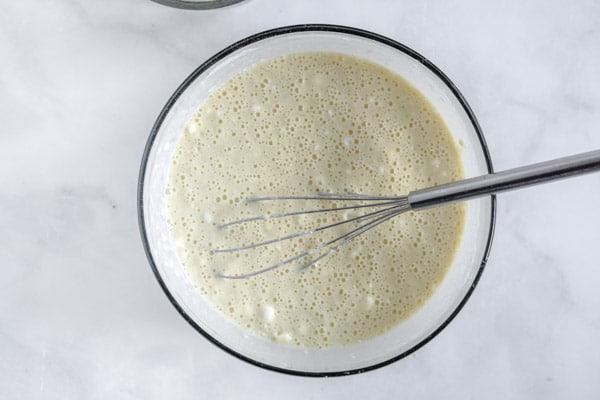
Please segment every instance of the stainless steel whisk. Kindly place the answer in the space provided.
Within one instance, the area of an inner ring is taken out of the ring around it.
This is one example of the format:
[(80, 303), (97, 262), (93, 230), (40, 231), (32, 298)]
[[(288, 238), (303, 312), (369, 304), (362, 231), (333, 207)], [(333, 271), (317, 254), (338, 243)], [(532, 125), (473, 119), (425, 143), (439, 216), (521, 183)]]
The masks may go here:
[(371, 210), (362, 215), (337, 221), (314, 228), (240, 247), (213, 250), (218, 253), (238, 252), (310, 235), (345, 224), (355, 223), (357, 226), (343, 234), (317, 246), (254, 272), (237, 275), (218, 275), (227, 279), (244, 279), (270, 271), (306, 258), (313, 257), (299, 268), (302, 270), (308, 268), (360, 235), (380, 224), (402, 213), (424, 209), (544, 183), (600, 170), (600, 150), (589, 152), (476, 177), (411, 192), (405, 196), (371, 196), (351, 193), (345, 194), (320, 193), (310, 196), (278, 196), (249, 198), (250, 202), (309, 200), (320, 201), (344, 201), (356, 204), (347, 206), (297, 211), (257, 216), (238, 220), (219, 226), (224, 229), (236, 225), (257, 221), (288, 217), (307, 214), (328, 213), (360, 209)]

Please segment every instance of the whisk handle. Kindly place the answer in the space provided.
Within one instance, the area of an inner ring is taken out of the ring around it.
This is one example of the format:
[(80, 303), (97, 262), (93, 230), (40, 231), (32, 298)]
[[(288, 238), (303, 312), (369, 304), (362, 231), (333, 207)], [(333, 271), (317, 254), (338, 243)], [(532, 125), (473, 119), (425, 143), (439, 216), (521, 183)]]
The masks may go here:
[(593, 151), (507, 170), (434, 187), (411, 192), (408, 197), (411, 208), (417, 210), (497, 193), (521, 188), (596, 171), (600, 171), (600, 150)]

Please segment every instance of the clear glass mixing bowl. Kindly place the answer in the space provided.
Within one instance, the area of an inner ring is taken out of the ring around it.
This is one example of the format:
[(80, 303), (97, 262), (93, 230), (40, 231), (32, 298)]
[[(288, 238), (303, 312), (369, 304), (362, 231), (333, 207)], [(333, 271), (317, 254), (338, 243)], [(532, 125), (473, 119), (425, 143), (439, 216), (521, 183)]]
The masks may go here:
[(446, 122), (456, 142), (460, 144), (466, 178), (492, 172), (491, 162), (483, 136), (472, 112), (463, 97), (449, 79), (429, 61), (409, 48), (382, 36), (354, 28), (326, 25), (300, 25), (275, 29), (251, 36), (225, 49), (204, 63), (185, 80), (168, 101), (153, 127), (144, 152), (139, 179), (138, 206), (140, 230), (147, 257), (159, 283), (174, 306), (195, 329), (215, 344), (239, 358), (259, 366), (282, 372), (311, 376), (335, 376), (361, 372), (383, 366), (408, 355), (425, 344), (446, 327), (463, 306), (473, 290), (484, 268), (491, 244), (495, 218), (495, 200), (494, 196), (468, 201), (465, 231), (454, 261), (442, 283), (427, 302), (409, 318), (387, 333), (353, 345), (318, 349), (287, 346), (254, 336), (219, 313), (193, 286), (179, 262), (172, 245), (167, 223), (165, 190), (172, 154), (187, 122), (210, 93), (239, 72), (262, 60), (293, 53), (319, 51), (343, 53), (370, 60), (399, 74), (425, 95)]

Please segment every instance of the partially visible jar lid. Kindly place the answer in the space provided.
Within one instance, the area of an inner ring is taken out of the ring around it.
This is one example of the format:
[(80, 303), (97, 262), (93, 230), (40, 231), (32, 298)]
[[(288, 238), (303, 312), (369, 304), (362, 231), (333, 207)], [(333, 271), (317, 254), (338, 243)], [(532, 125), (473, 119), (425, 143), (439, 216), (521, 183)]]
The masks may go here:
[(235, 4), (245, 0), (151, 0), (157, 3), (168, 6), (183, 9), (196, 9), (200, 10), (205, 9), (212, 9), (219, 8)]

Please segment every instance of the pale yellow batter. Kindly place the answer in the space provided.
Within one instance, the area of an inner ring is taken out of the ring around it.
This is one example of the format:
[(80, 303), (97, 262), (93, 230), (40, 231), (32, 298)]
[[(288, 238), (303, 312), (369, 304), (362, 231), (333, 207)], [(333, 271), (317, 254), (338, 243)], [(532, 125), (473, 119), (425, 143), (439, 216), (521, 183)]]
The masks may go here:
[(256, 222), (219, 230), (221, 224), (254, 215), (314, 208), (316, 203), (297, 202), (248, 204), (245, 199), (255, 196), (284, 195), (308, 195), (319, 192), (397, 195), (462, 178), (462, 166), (458, 150), (443, 121), (426, 99), (401, 78), (382, 67), (354, 57), (329, 53), (306, 53), (264, 61), (243, 72), (212, 93), (187, 126), (173, 158), (167, 191), (169, 224), (178, 256), (198, 290), (228, 317), (254, 334), (289, 345), (323, 347), (359, 342), (389, 330), (411, 314), (430, 297), (450, 266), (463, 230), (465, 208), (461, 204), (401, 215), (375, 228), (301, 273), (298, 262), (245, 280), (227, 280), (217, 274), (233, 275), (258, 270), (312, 247), (353, 227), (340, 227), (319, 236), (284, 242), (253, 250), (224, 254), (212, 250), (249, 244), (347, 218), (357, 214), (322, 215)]

